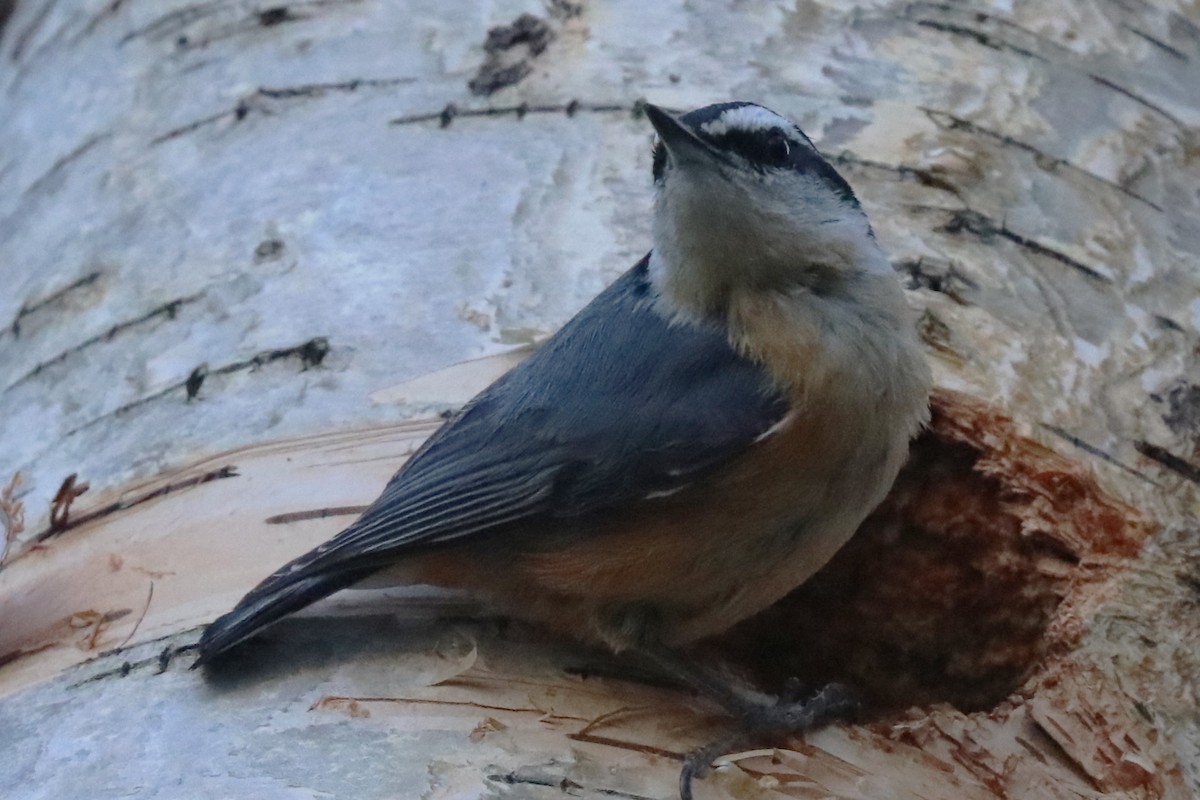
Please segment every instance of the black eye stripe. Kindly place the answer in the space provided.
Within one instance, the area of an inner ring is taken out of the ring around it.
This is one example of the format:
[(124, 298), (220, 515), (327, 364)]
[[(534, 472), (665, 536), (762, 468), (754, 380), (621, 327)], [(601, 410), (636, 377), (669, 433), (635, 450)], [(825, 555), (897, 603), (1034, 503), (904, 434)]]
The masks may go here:
[[(822, 157), (806, 134), (795, 125), (785, 124), (769, 128), (727, 128), (732, 120), (724, 118), (727, 113), (747, 106), (761, 108), (749, 103), (735, 102), (714, 105), (695, 110), (680, 117), (680, 121), (715, 149), (740, 156), (752, 168), (761, 173), (782, 169), (788, 169), (822, 182), (845, 203), (857, 208), (859, 204), (851, 187), (829, 162)], [(668, 154), (664, 145), (656, 140), (653, 156), (653, 170), (655, 182), (665, 182)], [(709, 133), (706, 128), (719, 128), (721, 133)], [(780, 139), (787, 146), (781, 148)]]
[(784, 165), (789, 163), (791, 154), (791, 145), (787, 137), (781, 131), (780, 133), (769, 135), (766, 147), (768, 163), (775, 165)]
[(652, 160), (652, 171), (653, 177), (656, 182), (662, 182), (667, 159), (667, 154), (665, 146), (662, 141), (656, 138), (653, 149)]
[(793, 164), (804, 148), (794, 141), (780, 127), (775, 129), (750, 131), (734, 129), (722, 133), (718, 135), (705, 137), (716, 147), (739, 155), (755, 166), (766, 167), (778, 167)]
[[(766, 130), (751, 131), (731, 129), (719, 135), (705, 137), (717, 148), (724, 149), (742, 156), (754, 167), (763, 171), (773, 168), (786, 168), (817, 177), (846, 202), (855, 206), (859, 205), (852, 189), (842, 176), (815, 150), (807, 136), (802, 135), (807, 146), (797, 141), (780, 128)], [(774, 160), (769, 150), (778, 137), (788, 144), (789, 151), (785, 159)]]

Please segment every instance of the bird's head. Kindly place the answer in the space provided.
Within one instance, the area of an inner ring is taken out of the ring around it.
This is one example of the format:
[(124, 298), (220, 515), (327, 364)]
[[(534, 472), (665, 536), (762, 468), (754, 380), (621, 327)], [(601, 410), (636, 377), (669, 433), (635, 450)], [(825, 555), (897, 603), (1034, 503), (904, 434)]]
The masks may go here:
[(761, 106), (744, 101), (708, 106), (677, 117), (656, 106), (646, 105), (646, 114), (658, 133), (652, 163), (657, 192), (652, 267), (658, 285), (687, 310), (702, 314), (719, 311), (737, 288), (834, 291), (846, 281), (864, 273), (890, 272), (888, 262), (875, 241), (870, 224), (851, 188), (795, 123)]

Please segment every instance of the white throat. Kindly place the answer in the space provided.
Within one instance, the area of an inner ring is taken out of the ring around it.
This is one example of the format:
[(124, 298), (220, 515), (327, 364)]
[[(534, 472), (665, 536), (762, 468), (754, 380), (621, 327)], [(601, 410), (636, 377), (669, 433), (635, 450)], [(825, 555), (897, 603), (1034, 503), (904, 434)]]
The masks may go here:
[(675, 169), (658, 192), (653, 230), (654, 248), (649, 268), (656, 287), (678, 311), (701, 317), (722, 307), (733, 289), (744, 287), (788, 289), (816, 285), (840, 273), (891, 272), (890, 264), (872, 236), (865, 214), (834, 198), (818, 179), (797, 175), (741, 175), (724, 170)]

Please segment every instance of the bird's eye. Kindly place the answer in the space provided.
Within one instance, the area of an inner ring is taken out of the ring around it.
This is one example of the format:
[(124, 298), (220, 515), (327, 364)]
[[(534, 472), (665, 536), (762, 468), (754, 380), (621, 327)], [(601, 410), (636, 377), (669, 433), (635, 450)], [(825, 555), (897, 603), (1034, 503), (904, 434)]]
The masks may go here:
[(657, 136), (655, 140), (652, 153), (652, 167), (653, 177), (656, 182), (663, 181), (667, 158), (667, 152), (665, 146)]
[(768, 139), (765, 152), (769, 163), (776, 166), (781, 166), (787, 163), (790, 157), (790, 145), (786, 137), (781, 132), (774, 132)]

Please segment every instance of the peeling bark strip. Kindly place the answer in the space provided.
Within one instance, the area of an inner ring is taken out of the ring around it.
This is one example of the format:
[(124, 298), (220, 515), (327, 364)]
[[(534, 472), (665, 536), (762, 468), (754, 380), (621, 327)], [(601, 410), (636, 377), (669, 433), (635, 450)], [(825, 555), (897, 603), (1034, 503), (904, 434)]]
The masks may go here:
[(1140, 440), (1133, 443), (1138, 452), (1154, 461), (1164, 468), (1176, 473), (1194, 483), (1200, 484), (1200, 467), (1172, 453), (1165, 448), (1145, 441)]
[[(1050, 62), (1045, 54), (1037, 52), (1030, 47), (1016, 44), (997, 34), (996, 29), (1003, 28), (1014, 31), (1055, 54), (1055, 63), (1072, 69), (1085, 75), (1095, 83), (1128, 99), (1171, 123), (1182, 135), (1187, 136), (1189, 131), (1187, 124), (1176, 116), (1136, 91), (1121, 84), (1109, 77), (1087, 69), (1088, 61), (1082, 58), (1069, 47), (1002, 17), (970, 8), (937, 3), (918, 3), (909, 8), (910, 19), (919, 26), (968, 39), (993, 50), (1005, 51), (1044, 62)], [(1148, 41), (1174, 58), (1186, 57), (1182, 52), (1123, 22), (1120, 27), (1144, 41)], [(982, 30), (972, 27), (972, 23), (990, 26), (994, 30)], [(941, 14), (941, 19), (917, 16), (922, 14)]]
[[(38, 364), (3, 389), (6, 392), (35, 378), (47, 369), (62, 363), (72, 356), (78, 355), (96, 345), (108, 342), (131, 329), (160, 318), (174, 321), (180, 308), (198, 301), (203, 297), (203, 292), (194, 295), (174, 299), (156, 307), (135, 318), (114, 325), (106, 331), (91, 337), (76, 345)], [(100, 274), (95, 272), (92, 279)]]
[(468, 701), (461, 701), (393, 696), (342, 696), (328, 695), (318, 699), (309, 706), (309, 711), (348, 711), (353, 716), (357, 715), (352, 709), (355, 704), (404, 704), (465, 707), (482, 711), (501, 712), (551, 718), (557, 720), (586, 722), (586, 718), (575, 716), (565, 716), (548, 713), (546, 708), (534, 705), (520, 706), (506, 706)]
[(208, 483), (212, 481), (238, 477), (236, 466), (228, 465), (192, 478), (168, 484), (129, 499), (121, 499), (64, 522), (60, 526), (48, 528), (35, 535), (33, 540), (40, 543), (86, 524), (129, 509), (158, 498)]
[(1178, 128), (1180, 133), (1186, 136), (1191, 132), (1187, 124), (1158, 105), (1130, 89), (1120, 85), (1109, 79), (1096, 74), (1089, 73), (1089, 77), (1098, 84), (1107, 88), (1162, 117)]
[(16, 495), (22, 479), (20, 472), (14, 472), (7, 485), (0, 488), (0, 545), (0, 568), (13, 554), (18, 538), (25, 528), (24, 523), (24, 516), (25, 512), (23, 500)]
[(300, 357), (303, 371), (319, 366), (331, 348), (326, 337), (316, 337), (299, 345), (261, 352), (248, 359), (227, 364), (211, 369), (203, 364), (198, 366), (183, 380), (167, 386), (159, 391), (127, 403), (88, 421), (66, 432), (63, 437), (73, 436), (86, 429), (182, 390), (186, 400), (194, 399), (205, 379), (212, 375), (225, 375), (248, 370), (252, 371), (273, 362), (292, 357)]
[[(30, 41), (55, 6), (57, 0), (44, 0), (39, 6), (35, 16), (23, 30), (16, 34), (15, 42), (12, 52), (12, 62), (20, 62)], [(11, 4), (8, 9), (8, 15), (15, 9), (15, 0), (11, 0)]]
[(221, 7), (221, 2), (208, 2), (196, 3), (173, 11), (140, 28), (130, 31), (117, 42), (120, 46), (138, 38), (161, 39), (177, 33), (193, 22), (218, 13)]
[(942, 232), (956, 234), (966, 231), (983, 239), (999, 236), (1031, 252), (1051, 259), (1078, 271), (1097, 282), (1112, 285), (1112, 279), (1095, 268), (1085, 264), (1060, 251), (1017, 233), (1008, 228), (1005, 224), (992, 219), (980, 213), (968, 210), (953, 210), (949, 221), (937, 229)]
[(145, 618), (148, 612), (154, 596), (155, 584), (152, 579), (149, 583), (149, 587), (146, 600), (141, 614), (128, 634), (117, 647), (117, 649), (123, 648), (133, 639)]
[(917, 25), (953, 35), (962, 36), (974, 41), (983, 46), (998, 51), (1009, 51), (1019, 55), (1045, 62), (1045, 57), (1032, 51), (1014, 44), (992, 34), (962, 25), (928, 19), (915, 19)]
[(156, 145), (188, 134), (224, 119), (231, 118), (238, 122), (244, 120), (251, 112), (264, 110), (264, 100), (275, 100), (317, 99), (331, 92), (355, 92), (363, 88), (384, 89), (415, 82), (410, 76), (396, 78), (360, 79), (322, 83), (305, 84), (288, 87), (261, 87), (254, 92), (238, 100), (232, 108), (212, 114), (168, 131), (151, 139), (149, 144)]
[(307, 511), (292, 512), (271, 516), (264, 521), (268, 524), (290, 524), (295, 522), (326, 518), (333, 516), (340, 516), (357, 515), (362, 513), (370, 506), (361, 505), (357, 506), (344, 506), (324, 508)]
[(111, 1), (98, 12), (92, 16), (82, 30), (72, 40), (73, 44), (77, 43), (84, 38), (93, 34), (100, 25), (105, 21), (115, 17), (127, 0), (109, 0)]
[(27, 317), (37, 312), (63, 303), (67, 296), (73, 292), (92, 285), (101, 277), (101, 272), (95, 271), (80, 278), (42, 299), (31, 303), (27, 301), (18, 311), (8, 329), (15, 338), (20, 336), (22, 320)]
[(71, 151), (54, 162), (49, 169), (36, 179), (24, 190), (23, 194), (29, 195), (40, 191), (70, 163), (81, 157), (101, 142), (111, 138), (111, 133), (93, 134)]
[(858, 157), (848, 153), (844, 153), (830, 158), (836, 165), (849, 165), (883, 171), (898, 175), (901, 180), (914, 180), (924, 186), (949, 193), (961, 199), (961, 194), (956, 186), (949, 181), (928, 169), (904, 165), (893, 165)]
[(71, 504), (90, 489), (90, 485), (86, 482), (77, 482), (77, 473), (71, 473), (61, 484), (51, 503), (50, 522), (50, 531), (56, 534), (66, 530), (69, 526)]
[(1187, 54), (1175, 47), (1143, 30), (1131, 25), (1122, 23), (1122, 27), (1130, 32), (1161, 50), (1172, 57), (1184, 62), (1191, 62)]
[(921, 108), (933, 123), (946, 130), (961, 130), (997, 141), (1007, 146), (1021, 150), (1032, 155), (1040, 167), (1050, 170), (1067, 169), (1099, 183), (1126, 196), (1144, 203), (1160, 213), (1164, 210), (1161, 205), (1120, 184), (1096, 174), (1065, 159), (1051, 155), (1032, 145), (1005, 134), (981, 126), (947, 112), (929, 108)]
[[(150, 675), (160, 675), (166, 672), (174, 657), (197, 649), (194, 643), (175, 646), (167, 646), (155, 656), (131, 661), (123, 661), (118, 667), (100, 672), (85, 679), (69, 685), (65, 688), (72, 690), (94, 683), (109, 680), (126, 678), (145, 667), (154, 665), (158, 668)], [(99, 657), (108, 657), (118, 653), (123, 649), (124, 644), (111, 650), (101, 653)], [(178, 633), (160, 639), (174, 638)]]
[[(271, 28), (285, 23), (302, 22), (316, 17), (322, 10), (361, 3), (363, 0), (304, 0), (272, 6), (246, 9), (234, 3), (211, 0), (183, 7), (168, 13), (148, 24), (127, 33), (117, 42), (120, 47), (138, 39), (157, 41), (174, 38), (176, 46), (181, 49), (195, 49), (207, 47), (215, 42), (264, 28)], [(210, 24), (193, 31), (192, 26), (205, 22)]]
[(625, 112), (639, 118), (643, 113), (645, 101), (640, 99), (631, 105), (607, 103), (587, 103), (576, 100), (572, 100), (565, 104), (536, 104), (522, 103), (514, 106), (492, 107), (477, 109), (462, 109), (450, 102), (439, 111), (412, 114), (392, 119), (390, 125), (409, 125), (437, 121), (443, 129), (447, 127), (457, 118), (495, 117), (515, 116), (520, 121), (527, 115), (548, 114), (564, 114), (570, 118), (579, 113), (589, 113), (604, 114)]
[(268, 87), (260, 87), (257, 91), (258, 95), (274, 99), (286, 99), (302, 97), (319, 97), (329, 92), (354, 92), (361, 88), (388, 88), (415, 82), (416, 78), (392, 78), (388, 79), (356, 79), (338, 82), (308, 84), (289, 87), (272, 88)]
[[(1074, 53), (1063, 44), (1006, 17), (964, 4), (954, 5), (945, 3), (919, 2), (906, 7), (906, 17), (917, 25), (971, 41), (998, 52), (1007, 52), (1047, 64), (1052, 60), (1046, 53), (1052, 53), (1063, 61), (1075, 61)], [(1019, 45), (999, 32), (1003, 31), (1023, 41)]]
[[(294, 87), (263, 87), (238, 101), (233, 108), (218, 112), (170, 130), (151, 139), (150, 145), (158, 145), (191, 133), (225, 119), (241, 122), (254, 111), (262, 111), (262, 100), (317, 99), (329, 92), (353, 92), (363, 88), (386, 88), (412, 82), (412, 78), (394, 78), (390, 79), (360, 79), (338, 82), (302, 85)], [(565, 104), (535, 104), (523, 103), (514, 106), (477, 109), (460, 109), (455, 103), (448, 103), (440, 111), (411, 114), (390, 120), (391, 125), (405, 125), (436, 121), (446, 128), (456, 118), (516, 116), (519, 120), (530, 114), (564, 114), (571, 118), (578, 113), (610, 113), (627, 111), (639, 118), (645, 101), (640, 99), (632, 105), (608, 103), (586, 103), (575, 99)]]
[(555, 789), (567, 796), (573, 796), (581, 792), (594, 793), (600, 796), (618, 798), (622, 800), (657, 800), (649, 796), (614, 789), (583, 785), (564, 776), (553, 776), (546, 774), (541, 770), (528, 768), (524, 770), (505, 773), (491, 773), (486, 776), (487, 780), (507, 786), (534, 786)]
[(2, 37), (7, 23), (15, 7), (15, 0), (0, 0), (0, 37)]
[(1091, 444), (1072, 434), (1056, 426), (1043, 423), (1041, 427), (1045, 430), (1059, 437), (1068, 442), (1073, 446), (1081, 450), (1097, 457), (1110, 464), (1155, 486), (1162, 485), (1143, 473), (1124, 463), (1101, 448)]
[[(1060, 63), (1076, 66), (1086, 61), (1067, 45), (1000, 15), (963, 4), (955, 5), (931, 2), (917, 2), (906, 8), (906, 17), (922, 26), (973, 40), (989, 48), (1001, 51), (1006, 50), (1045, 62), (1049, 60), (1046, 54), (1033, 50), (1033, 44), (1055, 54)], [(1191, 61), (1184, 52), (1137, 26), (1122, 21), (1118, 27), (1147, 42), (1171, 57), (1186, 63)], [(996, 37), (994, 31), (999, 29), (1008, 30), (1025, 39), (1027, 45), (1016, 45), (1005, 39)], [(1190, 20), (1174, 12), (1166, 11), (1171, 18), (1194, 33), (1197, 29)], [(1145, 14), (1125, 7), (1117, 0), (1116, 4), (1135, 17)], [(1161, 9), (1154, 8), (1154, 13), (1162, 13)], [(982, 30), (971, 25), (985, 26)]]
[(234, 116), (239, 120), (245, 117), (244, 106), (240, 103), (234, 109), (218, 112), (174, 129), (151, 139), (149, 144), (156, 145), (187, 134), (227, 117)]

